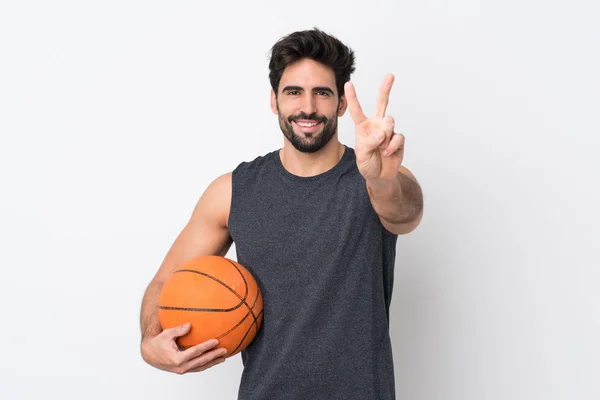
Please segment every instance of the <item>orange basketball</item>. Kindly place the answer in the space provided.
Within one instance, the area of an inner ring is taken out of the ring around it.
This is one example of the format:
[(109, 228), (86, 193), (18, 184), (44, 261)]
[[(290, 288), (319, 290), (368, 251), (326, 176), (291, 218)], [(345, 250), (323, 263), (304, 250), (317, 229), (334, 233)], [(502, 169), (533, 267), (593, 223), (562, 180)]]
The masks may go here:
[(178, 343), (185, 348), (215, 338), (219, 340), (219, 346), (228, 350), (226, 357), (230, 357), (238, 353), (250, 344), (261, 327), (263, 312), (263, 301), (259, 286), (249, 271), (235, 261), (219, 256), (201, 256), (184, 263), (166, 280), (159, 297), (158, 315), (163, 330), (187, 323), (191, 323), (191, 330), (185, 335), (178, 338)]

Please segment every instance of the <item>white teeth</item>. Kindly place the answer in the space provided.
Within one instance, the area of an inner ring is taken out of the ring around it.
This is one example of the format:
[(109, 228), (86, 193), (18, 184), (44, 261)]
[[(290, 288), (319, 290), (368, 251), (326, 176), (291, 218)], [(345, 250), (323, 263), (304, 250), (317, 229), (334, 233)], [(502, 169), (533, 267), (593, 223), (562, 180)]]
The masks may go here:
[(299, 125), (305, 127), (311, 127), (317, 125), (317, 123), (311, 123), (295, 122)]

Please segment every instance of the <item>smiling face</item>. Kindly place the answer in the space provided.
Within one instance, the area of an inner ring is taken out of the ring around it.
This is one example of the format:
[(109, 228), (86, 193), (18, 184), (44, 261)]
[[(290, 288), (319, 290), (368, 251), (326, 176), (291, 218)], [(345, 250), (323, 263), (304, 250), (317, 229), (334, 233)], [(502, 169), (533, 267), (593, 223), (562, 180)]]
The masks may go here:
[(286, 67), (281, 77), (277, 95), (272, 90), (271, 97), (271, 107), (274, 113), (278, 114), (280, 128), (285, 136), (298, 151), (309, 153), (314, 153), (326, 145), (337, 132), (337, 119), (344, 114), (347, 104), (344, 96), (338, 100), (335, 77), (332, 69), (311, 59), (303, 59)]

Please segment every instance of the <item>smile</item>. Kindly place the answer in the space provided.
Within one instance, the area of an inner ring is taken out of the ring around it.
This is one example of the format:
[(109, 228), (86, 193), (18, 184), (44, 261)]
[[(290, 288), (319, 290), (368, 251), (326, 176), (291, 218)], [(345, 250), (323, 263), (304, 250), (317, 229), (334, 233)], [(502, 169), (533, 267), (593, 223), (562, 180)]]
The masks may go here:
[(322, 124), (319, 120), (319, 122), (312, 120), (297, 120), (292, 122), (298, 127), (296, 129), (303, 133), (307, 135), (311, 135), (317, 132), (321, 127)]
[(316, 126), (319, 122), (309, 122), (297, 121), (293, 121), (300, 126), (305, 127), (312, 127)]

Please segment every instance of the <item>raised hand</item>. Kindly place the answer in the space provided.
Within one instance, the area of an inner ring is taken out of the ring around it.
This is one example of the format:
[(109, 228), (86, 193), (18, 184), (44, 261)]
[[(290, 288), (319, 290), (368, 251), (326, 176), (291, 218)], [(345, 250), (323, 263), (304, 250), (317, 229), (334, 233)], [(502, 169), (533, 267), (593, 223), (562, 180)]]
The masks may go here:
[(376, 108), (373, 117), (367, 118), (362, 109), (358, 100), (354, 86), (350, 81), (345, 84), (345, 93), (348, 104), (348, 108), (354, 123), (356, 132), (355, 150), (357, 164), (359, 171), (366, 180), (379, 180), (392, 179), (396, 177), (400, 166), (403, 160), (405, 139), (404, 135), (394, 132), (395, 122), (393, 117), (385, 115), (394, 78), (393, 74), (387, 74), (382, 83), (376, 104)]

